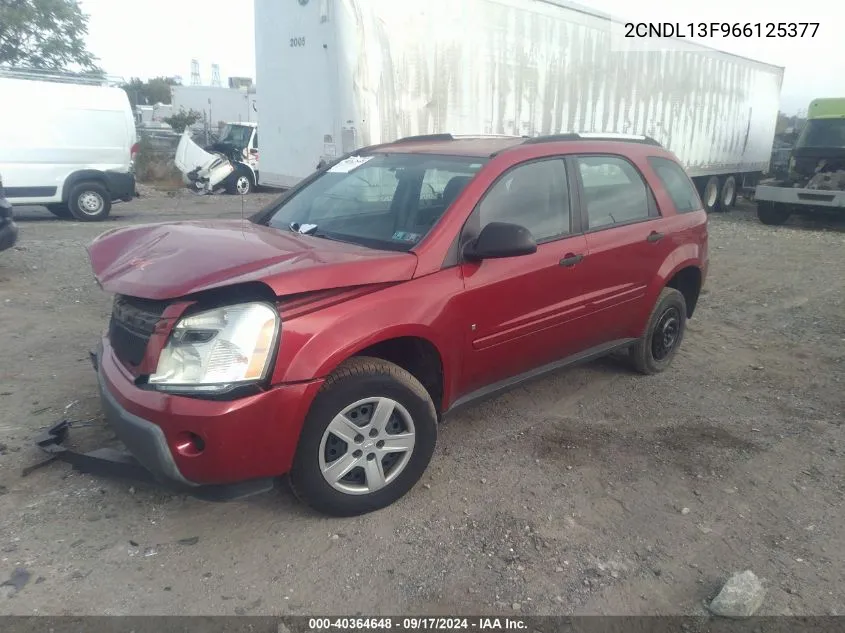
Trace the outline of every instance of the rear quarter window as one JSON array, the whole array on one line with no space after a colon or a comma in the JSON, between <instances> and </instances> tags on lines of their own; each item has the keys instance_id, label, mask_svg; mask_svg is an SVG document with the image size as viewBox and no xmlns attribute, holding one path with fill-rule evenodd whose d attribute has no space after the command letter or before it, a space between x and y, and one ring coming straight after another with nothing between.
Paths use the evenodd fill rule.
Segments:
<instances>
[{"instance_id":1,"label":"rear quarter window","mask_svg":"<svg viewBox=\"0 0 845 633\"><path fill-rule=\"evenodd\" d=\"M699 210L703 207L700 198L691 180L682 167L672 160L660 157L648 157L649 162L663 186L671 198L678 213L685 213Z\"/></svg>"}]
</instances>

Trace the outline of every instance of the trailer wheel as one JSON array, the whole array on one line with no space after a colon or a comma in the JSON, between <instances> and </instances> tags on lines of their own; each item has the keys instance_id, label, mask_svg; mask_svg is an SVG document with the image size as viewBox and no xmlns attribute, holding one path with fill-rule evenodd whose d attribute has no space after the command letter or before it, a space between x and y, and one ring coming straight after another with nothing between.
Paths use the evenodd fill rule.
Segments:
<instances>
[{"instance_id":1,"label":"trailer wheel","mask_svg":"<svg viewBox=\"0 0 845 633\"><path fill-rule=\"evenodd\" d=\"M727 211L734 207L737 197L737 184L734 176L728 176L723 183L721 188L720 199L721 208L723 211Z\"/></svg>"},{"instance_id":2,"label":"trailer wheel","mask_svg":"<svg viewBox=\"0 0 845 633\"><path fill-rule=\"evenodd\" d=\"M782 225L787 221L791 214L790 208L784 204L767 201L757 201L757 215L762 224L777 226Z\"/></svg>"},{"instance_id":3,"label":"trailer wheel","mask_svg":"<svg viewBox=\"0 0 845 633\"><path fill-rule=\"evenodd\" d=\"M722 210L721 206L720 185L718 177L714 176L708 179L701 192L702 202L707 213L717 212Z\"/></svg>"}]
</instances>

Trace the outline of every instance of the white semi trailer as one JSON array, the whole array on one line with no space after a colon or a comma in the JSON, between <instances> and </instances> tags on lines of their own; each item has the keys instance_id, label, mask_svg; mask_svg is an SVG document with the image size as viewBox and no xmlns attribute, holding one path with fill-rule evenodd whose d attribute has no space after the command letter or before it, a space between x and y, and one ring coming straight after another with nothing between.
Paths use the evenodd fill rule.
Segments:
<instances>
[{"instance_id":1,"label":"white semi trailer","mask_svg":"<svg viewBox=\"0 0 845 633\"><path fill-rule=\"evenodd\" d=\"M257 82L263 98L257 121L262 134L261 183L289 188L320 165L363 146L415 135L438 133L534 136L568 132L611 132L649 135L674 152L694 179L709 210L731 207L742 184L752 186L769 165L784 69L687 42L677 42L668 50L645 52L623 51L612 45L609 16L559 0L255 0Z\"/></svg>"}]
</instances>

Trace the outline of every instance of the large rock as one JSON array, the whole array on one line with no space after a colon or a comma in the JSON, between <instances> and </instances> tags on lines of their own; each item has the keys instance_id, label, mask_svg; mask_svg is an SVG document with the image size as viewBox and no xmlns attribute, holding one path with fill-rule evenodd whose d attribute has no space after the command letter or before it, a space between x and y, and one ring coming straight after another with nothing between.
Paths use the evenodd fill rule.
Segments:
<instances>
[{"instance_id":1,"label":"large rock","mask_svg":"<svg viewBox=\"0 0 845 633\"><path fill-rule=\"evenodd\" d=\"M710 611L719 616L736 618L751 616L759 609L763 602L765 595L765 590L761 582L752 571L748 570L741 573L734 574L727 582L710 605Z\"/></svg>"}]
</instances>

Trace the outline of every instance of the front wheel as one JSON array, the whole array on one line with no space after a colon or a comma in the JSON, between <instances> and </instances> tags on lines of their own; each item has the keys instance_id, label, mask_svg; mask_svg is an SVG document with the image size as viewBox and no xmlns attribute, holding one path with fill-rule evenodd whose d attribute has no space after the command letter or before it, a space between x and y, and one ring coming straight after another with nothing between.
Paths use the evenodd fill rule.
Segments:
<instances>
[{"instance_id":1,"label":"front wheel","mask_svg":"<svg viewBox=\"0 0 845 633\"><path fill-rule=\"evenodd\" d=\"M378 358L356 357L342 364L326 381L311 407L303 428L290 476L291 488L300 500L320 512L335 516L356 516L386 507L405 495L418 481L430 462L436 444L437 424L436 411L430 395L416 378L398 366Z\"/></svg>"},{"instance_id":2,"label":"front wheel","mask_svg":"<svg viewBox=\"0 0 845 633\"><path fill-rule=\"evenodd\" d=\"M252 192L254 187L251 176L245 168L238 168L231 178L231 181L227 187L227 193L234 195L247 195Z\"/></svg>"},{"instance_id":3,"label":"front wheel","mask_svg":"<svg viewBox=\"0 0 845 633\"><path fill-rule=\"evenodd\" d=\"M636 371L648 375L659 373L668 368L678 351L685 332L687 309L684 295L676 289L667 287L663 289L653 310L644 334L630 350L631 358Z\"/></svg>"},{"instance_id":4,"label":"front wheel","mask_svg":"<svg viewBox=\"0 0 845 633\"><path fill-rule=\"evenodd\" d=\"M781 203L777 203L766 201L757 201L757 215L759 220L766 225L783 225L789 218L791 214L789 208Z\"/></svg>"}]
</instances>

